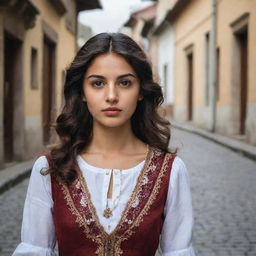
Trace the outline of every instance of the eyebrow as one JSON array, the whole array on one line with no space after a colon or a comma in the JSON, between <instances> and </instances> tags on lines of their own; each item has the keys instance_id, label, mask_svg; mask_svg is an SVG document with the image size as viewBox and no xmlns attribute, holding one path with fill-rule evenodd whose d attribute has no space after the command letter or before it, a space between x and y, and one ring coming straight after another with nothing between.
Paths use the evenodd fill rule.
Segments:
<instances>
[{"instance_id":1,"label":"eyebrow","mask_svg":"<svg viewBox=\"0 0 256 256\"><path fill-rule=\"evenodd\" d=\"M93 78L106 79L106 77L100 75L92 74L93 75L89 75L86 79ZM131 77L138 78L136 76L131 73L126 73L128 74L124 74L117 77L117 79L119 79L129 76L133 76Z\"/></svg>"}]
</instances>

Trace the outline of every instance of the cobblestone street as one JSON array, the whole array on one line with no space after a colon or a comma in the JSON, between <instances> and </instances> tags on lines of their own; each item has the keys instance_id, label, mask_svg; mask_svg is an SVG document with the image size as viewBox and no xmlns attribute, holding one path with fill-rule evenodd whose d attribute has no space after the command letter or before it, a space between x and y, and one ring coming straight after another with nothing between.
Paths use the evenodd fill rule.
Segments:
<instances>
[{"instance_id":1,"label":"cobblestone street","mask_svg":"<svg viewBox=\"0 0 256 256\"><path fill-rule=\"evenodd\" d=\"M28 183L28 178L21 183L17 185L12 189L5 192L4 194L0 195L0 203L1 207L0 222L0 256L10 256L20 241L20 235L22 216L23 207L27 189Z\"/></svg>"},{"instance_id":2,"label":"cobblestone street","mask_svg":"<svg viewBox=\"0 0 256 256\"><path fill-rule=\"evenodd\" d=\"M256 163L228 149L196 135L178 130L173 131L173 143L180 148L180 155L185 162L190 175L195 221L194 227L193 244L197 256L256 256Z\"/></svg>"},{"instance_id":3,"label":"cobblestone street","mask_svg":"<svg viewBox=\"0 0 256 256\"><path fill-rule=\"evenodd\" d=\"M179 147L179 154L186 164L190 175L195 219L193 239L193 245L197 256L256 256L256 250L256 163L240 155L210 141L196 135L175 129L172 135L172 144ZM0 196L1 213L0 218L0 255L5 256L9 256L20 241L20 228L22 216L22 212L28 180L26 180Z\"/></svg>"}]
</instances>

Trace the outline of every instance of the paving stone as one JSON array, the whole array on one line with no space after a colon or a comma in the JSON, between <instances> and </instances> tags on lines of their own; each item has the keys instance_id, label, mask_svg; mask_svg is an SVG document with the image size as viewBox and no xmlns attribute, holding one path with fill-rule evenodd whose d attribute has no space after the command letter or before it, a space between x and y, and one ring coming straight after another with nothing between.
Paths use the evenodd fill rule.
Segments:
<instances>
[{"instance_id":1,"label":"paving stone","mask_svg":"<svg viewBox=\"0 0 256 256\"><path fill-rule=\"evenodd\" d=\"M213 142L194 134L174 129L172 135L172 145L180 148L178 155L182 158L186 165L190 176L191 187L195 220L194 224L193 245L197 256L256 256L256 216L255 212L256 206L256 162L242 156ZM0 256L10 256L20 241L20 231L23 207L28 183L28 178L15 187L0 195L1 214L0 217Z\"/></svg>"},{"instance_id":2,"label":"paving stone","mask_svg":"<svg viewBox=\"0 0 256 256\"><path fill-rule=\"evenodd\" d=\"M16 247L20 242L20 237L21 225L23 209L28 183L28 178L21 183L17 185L11 189L0 195L1 214L0 217L0 235L1 233L0 240L1 256L10 256Z\"/></svg>"},{"instance_id":3,"label":"paving stone","mask_svg":"<svg viewBox=\"0 0 256 256\"><path fill-rule=\"evenodd\" d=\"M186 165L190 175L193 204L195 221L194 225L193 246L198 256L209 256L212 252L207 248L214 248L214 252L219 256L225 256L236 255L243 256L252 255L256 256L256 246L252 247L250 245L256 245L256 239L255 235L256 229L256 216L255 212L256 206L256 162L242 156L209 140L183 131L174 129L172 135L172 143L180 148L179 152Z\"/></svg>"}]
</instances>

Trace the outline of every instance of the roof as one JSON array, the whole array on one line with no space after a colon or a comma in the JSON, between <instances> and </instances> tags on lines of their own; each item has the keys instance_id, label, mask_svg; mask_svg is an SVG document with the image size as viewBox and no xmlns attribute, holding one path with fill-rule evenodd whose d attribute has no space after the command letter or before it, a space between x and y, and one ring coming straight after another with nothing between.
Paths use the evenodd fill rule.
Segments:
<instances>
[{"instance_id":1,"label":"roof","mask_svg":"<svg viewBox=\"0 0 256 256\"><path fill-rule=\"evenodd\" d=\"M174 6L173 7L173 8L168 11L166 16L166 20L170 21L170 22L174 20L180 13L187 4L191 2L191 0L178 0Z\"/></svg>"},{"instance_id":2,"label":"roof","mask_svg":"<svg viewBox=\"0 0 256 256\"><path fill-rule=\"evenodd\" d=\"M100 1L101 0L73 0L76 2L77 6L77 12L83 11L85 10L89 10L93 9L102 8ZM67 6L64 0L49 0L52 4L56 10L60 15L64 15L67 11Z\"/></svg>"},{"instance_id":3,"label":"roof","mask_svg":"<svg viewBox=\"0 0 256 256\"><path fill-rule=\"evenodd\" d=\"M29 29L34 27L35 26L36 16L37 15L41 12L40 11L30 0L22 0L24 1L16 0L11 1L7 0L0 0L0 8L3 7L10 9L15 13L18 13L19 15L23 20L25 29Z\"/></svg>"},{"instance_id":4,"label":"roof","mask_svg":"<svg viewBox=\"0 0 256 256\"><path fill-rule=\"evenodd\" d=\"M141 34L143 37L147 37L147 36L154 24L154 20L155 20L154 18L144 23L143 30L142 28Z\"/></svg>"},{"instance_id":5,"label":"roof","mask_svg":"<svg viewBox=\"0 0 256 256\"><path fill-rule=\"evenodd\" d=\"M131 15L129 19L124 25L124 26L131 27L136 23L136 20L141 19L143 19L145 21L150 21L155 17L156 13L156 3L153 4L145 8L140 9L133 13Z\"/></svg>"},{"instance_id":6,"label":"roof","mask_svg":"<svg viewBox=\"0 0 256 256\"><path fill-rule=\"evenodd\" d=\"M166 15L162 21L154 30L154 34L156 34L162 31L162 30L165 26L168 21L170 23L174 21L186 5L192 1L190 0L178 0L174 5L166 14Z\"/></svg>"}]
</instances>

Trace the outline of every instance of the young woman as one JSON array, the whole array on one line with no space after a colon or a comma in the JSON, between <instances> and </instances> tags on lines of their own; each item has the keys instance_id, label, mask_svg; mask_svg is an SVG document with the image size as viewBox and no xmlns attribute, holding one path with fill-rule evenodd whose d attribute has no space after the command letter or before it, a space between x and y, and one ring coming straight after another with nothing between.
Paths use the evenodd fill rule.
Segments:
<instances>
[{"instance_id":1,"label":"young woman","mask_svg":"<svg viewBox=\"0 0 256 256\"><path fill-rule=\"evenodd\" d=\"M157 108L164 101L160 86L153 81L151 66L141 48L129 37L120 33L103 33L93 37L80 49L68 70L64 87L65 105L56 122L56 131L59 137L59 144L53 146L49 153L38 158L33 167L25 203L22 227L22 240L13 255L42 256L53 255L56 241L58 245L59 255L68 256L154 256L159 244L164 256L195 256L191 242L193 218L189 178L185 165L181 159L168 149L170 136L169 123L158 115Z\"/></svg>"}]
</instances>

